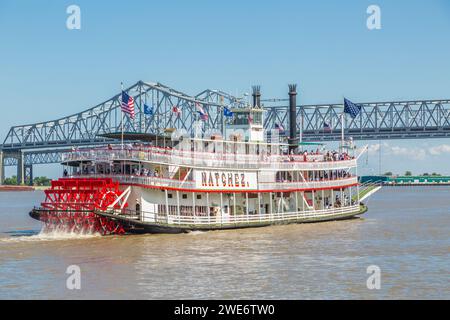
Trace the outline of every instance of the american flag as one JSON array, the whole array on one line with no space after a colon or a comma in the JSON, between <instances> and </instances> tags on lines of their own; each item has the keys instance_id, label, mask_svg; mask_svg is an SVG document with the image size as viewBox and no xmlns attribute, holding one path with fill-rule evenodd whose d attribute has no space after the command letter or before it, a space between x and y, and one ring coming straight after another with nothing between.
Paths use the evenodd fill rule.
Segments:
<instances>
[{"instance_id":1,"label":"american flag","mask_svg":"<svg viewBox=\"0 0 450 320\"><path fill-rule=\"evenodd\" d=\"M196 103L195 105L197 112L203 115L207 114L206 113L202 106L200 105L202 104Z\"/></svg>"},{"instance_id":2,"label":"american flag","mask_svg":"<svg viewBox=\"0 0 450 320\"><path fill-rule=\"evenodd\" d=\"M281 124L275 123L275 129L279 130L280 132L284 132L285 130L283 126Z\"/></svg>"},{"instance_id":3,"label":"american flag","mask_svg":"<svg viewBox=\"0 0 450 320\"><path fill-rule=\"evenodd\" d=\"M203 114L199 112L198 111L201 120L206 121L208 120L208 115L207 114Z\"/></svg>"},{"instance_id":4,"label":"american flag","mask_svg":"<svg viewBox=\"0 0 450 320\"><path fill-rule=\"evenodd\" d=\"M130 96L126 93L123 91L122 90L122 95L121 108L122 112L126 113L131 117L129 118L134 119L135 115L134 106L134 98Z\"/></svg>"},{"instance_id":5,"label":"american flag","mask_svg":"<svg viewBox=\"0 0 450 320\"><path fill-rule=\"evenodd\" d=\"M349 100L345 98L344 99L344 113L346 113L350 114L351 117L354 118L357 116L361 109L361 105L354 104L354 103Z\"/></svg>"}]
</instances>

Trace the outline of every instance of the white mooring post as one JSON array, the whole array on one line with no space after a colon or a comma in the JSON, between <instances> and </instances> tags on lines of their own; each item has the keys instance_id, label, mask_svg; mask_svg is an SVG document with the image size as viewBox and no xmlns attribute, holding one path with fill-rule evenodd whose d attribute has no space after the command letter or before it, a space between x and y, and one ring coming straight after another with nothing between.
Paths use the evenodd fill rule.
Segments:
<instances>
[{"instance_id":1,"label":"white mooring post","mask_svg":"<svg viewBox=\"0 0 450 320\"><path fill-rule=\"evenodd\" d=\"M302 212L304 215L305 211L305 201L306 201L305 197L305 193L303 190L302 195Z\"/></svg>"},{"instance_id":2,"label":"white mooring post","mask_svg":"<svg viewBox=\"0 0 450 320\"><path fill-rule=\"evenodd\" d=\"M176 191L177 199L177 210L178 220L178 224L182 223L181 222L180 219L181 221L180 203L179 194L179 191Z\"/></svg>"},{"instance_id":3,"label":"white mooring post","mask_svg":"<svg viewBox=\"0 0 450 320\"><path fill-rule=\"evenodd\" d=\"M322 207L321 205L323 211L325 208L324 194L324 190L322 190L322 198L321 203L322 201Z\"/></svg>"},{"instance_id":4,"label":"white mooring post","mask_svg":"<svg viewBox=\"0 0 450 320\"><path fill-rule=\"evenodd\" d=\"M207 207L208 223L209 224L211 224L210 213L210 204L209 193L206 193Z\"/></svg>"},{"instance_id":5,"label":"white mooring post","mask_svg":"<svg viewBox=\"0 0 450 320\"><path fill-rule=\"evenodd\" d=\"M168 192L166 188L165 190L165 197L166 213L166 220L168 224L169 222L169 211L168 196Z\"/></svg>"},{"instance_id":6,"label":"white mooring post","mask_svg":"<svg viewBox=\"0 0 450 320\"><path fill-rule=\"evenodd\" d=\"M350 186L349 189L349 196L350 206L352 206L352 188L354 187Z\"/></svg>"},{"instance_id":7,"label":"white mooring post","mask_svg":"<svg viewBox=\"0 0 450 320\"><path fill-rule=\"evenodd\" d=\"M261 223L261 217L262 219L261 212L261 193L257 193L258 197L258 212L259 220Z\"/></svg>"},{"instance_id":8,"label":"white mooring post","mask_svg":"<svg viewBox=\"0 0 450 320\"><path fill-rule=\"evenodd\" d=\"M196 215L196 205L195 192L192 192L193 206L193 215L194 221L195 223Z\"/></svg>"},{"instance_id":9,"label":"white mooring post","mask_svg":"<svg viewBox=\"0 0 450 320\"><path fill-rule=\"evenodd\" d=\"M315 192L316 191L312 190L312 202L313 212L315 209Z\"/></svg>"},{"instance_id":10,"label":"white mooring post","mask_svg":"<svg viewBox=\"0 0 450 320\"><path fill-rule=\"evenodd\" d=\"M359 186L359 182L358 182L356 187L357 197L357 203L359 206L360 202L360 197ZM355 171L356 177L358 177L358 173L357 169L358 170L356 166Z\"/></svg>"},{"instance_id":11,"label":"white mooring post","mask_svg":"<svg viewBox=\"0 0 450 320\"><path fill-rule=\"evenodd\" d=\"M334 195L334 191L335 190L331 189L331 204L334 211L335 202Z\"/></svg>"},{"instance_id":12,"label":"white mooring post","mask_svg":"<svg viewBox=\"0 0 450 320\"><path fill-rule=\"evenodd\" d=\"M236 212L237 214L236 209L236 193L233 193L233 212L235 223L236 221L236 215L237 217Z\"/></svg>"},{"instance_id":13,"label":"white mooring post","mask_svg":"<svg viewBox=\"0 0 450 320\"><path fill-rule=\"evenodd\" d=\"M270 220L273 220L273 207L272 192L270 192L269 195L270 211L269 209L270 216Z\"/></svg>"},{"instance_id":14,"label":"white mooring post","mask_svg":"<svg viewBox=\"0 0 450 320\"><path fill-rule=\"evenodd\" d=\"M248 194L247 192L245 193L246 197L246 212L247 224L249 221L249 201Z\"/></svg>"},{"instance_id":15,"label":"white mooring post","mask_svg":"<svg viewBox=\"0 0 450 320\"><path fill-rule=\"evenodd\" d=\"M220 217L220 223L222 226L222 222L223 206L224 208L223 203L223 193L220 193L220 213L219 211Z\"/></svg>"}]
</instances>

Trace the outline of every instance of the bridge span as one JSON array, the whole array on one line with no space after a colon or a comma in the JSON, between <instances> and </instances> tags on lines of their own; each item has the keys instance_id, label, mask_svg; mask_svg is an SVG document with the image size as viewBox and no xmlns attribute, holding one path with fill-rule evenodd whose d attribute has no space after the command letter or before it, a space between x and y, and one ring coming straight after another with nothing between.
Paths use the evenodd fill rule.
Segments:
<instances>
[{"instance_id":1,"label":"bridge span","mask_svg":"<svg viewBox=\"0 0 450 320\"><path fill-rule=\"evenodd\" d=\"M31 183L33 178L33 165L55 163L60 162L62 153L67 152L72 147L101 145L117 142L101 135L120 132L122 127L122 117L120 109L120 92L112 98L82 112L55 120L11 127L0 148L0 182L4 181L4 167L9 166L17 166L18 183ZM131 133L148 133L161 134L165 128L184 129L190 133L195 121L199 120L195 105L201 105L208 115L208 119L204 123L204 128L216 128L221 130L224 122L223 108L241 107L246 103L244 98L238 98L219 90L206 90L194 96L189 95L161 84L140 81L125 90L130 95L135 98L136 116L134 120L127 116L123 117L124 131ZM346 136L351 136L356 140L441 138L450 137L450 99L374 102L361 103L361 112L354 119L344 114L344 129ZM303 129L303 141L335 141L340 139L343 104L323 104L319 105L297 105L297 132ZM262 99L265 112L264 128L273 129L277 123L288 129L288 99ZM153 108L153 115L144 115L144 103ZM179 115L173 112L174 107L181 111Z\"/></svg>"}]
</instances>

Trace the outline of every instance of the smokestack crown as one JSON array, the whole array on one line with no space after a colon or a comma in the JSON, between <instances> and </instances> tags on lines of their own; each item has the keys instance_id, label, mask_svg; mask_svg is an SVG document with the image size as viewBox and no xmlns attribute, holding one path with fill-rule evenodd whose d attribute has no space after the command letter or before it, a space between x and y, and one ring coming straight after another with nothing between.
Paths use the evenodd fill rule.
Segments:
<instances>
[{"instance_id":1,"label":"smokestack crown","mask_svg":"<svg viewBox=\"0 0 450 320\"><path fill-rule=\"evenodd\" d=\"M260 91L261 87L260 85L259 85L252 86L252 88L253 94L252 92L253 99L253 107L261 107L261 103L260 96L261 98L261 93Z\"/></svg>"}]
</instances>

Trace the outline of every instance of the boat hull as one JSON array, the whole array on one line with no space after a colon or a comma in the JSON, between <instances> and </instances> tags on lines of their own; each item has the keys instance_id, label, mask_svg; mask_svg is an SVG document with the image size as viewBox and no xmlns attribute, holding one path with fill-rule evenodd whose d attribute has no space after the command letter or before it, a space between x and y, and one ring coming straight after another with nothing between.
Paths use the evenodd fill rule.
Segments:
<instances>
[{"instance_id":1,"label":"boat hull","mask_svg":"<svg viewBox=\"0 0 450 320\"><path fill-rule=\"evenodd\" d=\"M100 218L115 222L121 225L127 234L175 234L186 233L196 231L212 231L238 229L255 228L259 228L280 225L311 223L352 219L361 215L367 211L367 207L361 204L360 210L348 213L310 217L303 218L258 222L260 221L222 224L192 225L182 225L163 223L158 223L144 222L117 215L99 211L91 211ZM44 221L43 217L48 216L49 210L35 208L30 212L30 216L37 220Z\"/></svg>"}]
</instances>

